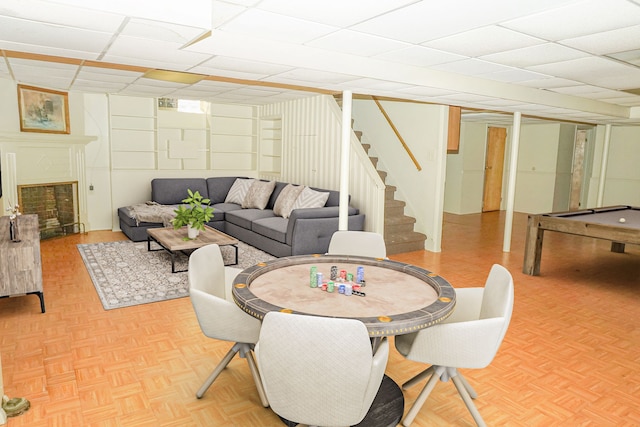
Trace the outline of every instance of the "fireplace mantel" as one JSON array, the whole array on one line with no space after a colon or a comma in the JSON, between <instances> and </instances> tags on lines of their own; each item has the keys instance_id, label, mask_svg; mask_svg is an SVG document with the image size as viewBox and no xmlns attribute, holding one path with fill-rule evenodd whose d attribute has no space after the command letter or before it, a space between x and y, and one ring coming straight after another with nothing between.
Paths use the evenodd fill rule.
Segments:
<instances>
[{"instance_id":1,"label":"fireplace mantel","mask_svg":"<svg viewBox=\"0 0 640 427\"><path fill-rule=\"evenodd\" d=\"M92 141L97 140L96 136L75 135L69 134L57 134L33 132L32 133L22 132L18 133L14 132L10 133L6 132L0 132L0 142L17 143L31 142L61 144L59 143L72 144L81 144L85 145Z\"/></svg>"}]
</instances>

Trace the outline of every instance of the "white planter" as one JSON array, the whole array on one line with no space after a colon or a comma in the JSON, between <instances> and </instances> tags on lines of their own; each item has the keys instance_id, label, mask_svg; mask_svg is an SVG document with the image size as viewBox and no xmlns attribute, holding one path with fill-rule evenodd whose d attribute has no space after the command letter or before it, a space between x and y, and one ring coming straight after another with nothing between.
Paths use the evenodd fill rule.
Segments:
<instances>
[{"instance_id":1,"label":"white planter","mask_svg":"<svg viewBox=\"0 0 640 427\"><path fill-rule=\"evenodd\" d=\"M199 230L188 225L187 228L188 234L188 238L190 239L194 239L198 237L200 230Z\"/></svg>"}]
</instances>

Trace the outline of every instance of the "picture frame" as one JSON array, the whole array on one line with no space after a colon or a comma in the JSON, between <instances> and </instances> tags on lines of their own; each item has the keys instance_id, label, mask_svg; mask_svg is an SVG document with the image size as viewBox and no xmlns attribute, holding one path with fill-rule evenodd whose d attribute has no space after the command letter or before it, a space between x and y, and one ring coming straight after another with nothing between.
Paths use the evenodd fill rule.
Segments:
<instances>
[{"instance_id":1,"label":"picture frame","mask_svg":"<svg viewBox=\"0 0 640 427\"><path fill-rule=\"evenodd\" d=\"M20 123L20 130L23 132L36 132L45 133L70 134L69 119L68 93L64 92L23 85L18 85L18 96Z\"/></svg>"}]
</instances>

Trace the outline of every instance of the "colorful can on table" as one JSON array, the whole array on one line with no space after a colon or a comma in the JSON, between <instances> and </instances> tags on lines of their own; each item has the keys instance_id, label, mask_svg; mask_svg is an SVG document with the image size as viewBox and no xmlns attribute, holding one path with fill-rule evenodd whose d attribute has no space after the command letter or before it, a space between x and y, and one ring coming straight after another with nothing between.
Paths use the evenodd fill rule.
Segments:
<instances>
[{"instance_id":1,"label":"colorful can on table","mask_svg":"<svg viewBox=\"0 0 640 427\"><path fill-rule=\"evenodd\" d=\"M335 292L334 291L335 285L333 281L329 281L327 284L327 291L331 293Z\"/></svg>"},{"instance_id":2,"label":"colorful can on table","mask_svg":"<svg viewBox=\"0 0 640 427\"><path fill-rule=\"evenodd\" d=\"M316 275L317 281L316 279L317 286L321 286L324 280L323 277L323 273L319 272L317 272Z\"/></svg>"},{"instance_id":3,"label":"colorful can on table","mask_svg":"<svg viewBox=\"0 0 640 427\"><path fill-rule=\"evenodd\" d=\"M346 280L346 276L347 274L346 270L340 270L340 274L339 276L342 280Z\"/></svg>"},{"instance_id":4,"label":"colorful can on table","mask_svg":"<svg viewBox=\"0 0 640 427\"><path fill-rule=\"evenodd\" d=\"M334 265L335 266L331 266L330 273L330 280L336 281L335 280L337 279L338 271L338 267Z\"/></svg>"},{"instance_id":5,"label":"colorful can on table","mask_svg":"<svg viewBox=\"0 0 640 427\"><path fill-rule=\"evenodd\" d=\"M311 266L310 271L310 287L313 288L317 287L318 286L317 277L317 267L315 266Z\"/></svg>"},{"instance_id":6,"label":"colorful can on table","mask_svg":"<svg viewBox=\"0 0 640 427\"><path fill-rule=\"evenodd\" d=\"M360 266L357 267L356 276L356 283L362 283L364 280L364 267Z\"/></svg>"}]
</instances>

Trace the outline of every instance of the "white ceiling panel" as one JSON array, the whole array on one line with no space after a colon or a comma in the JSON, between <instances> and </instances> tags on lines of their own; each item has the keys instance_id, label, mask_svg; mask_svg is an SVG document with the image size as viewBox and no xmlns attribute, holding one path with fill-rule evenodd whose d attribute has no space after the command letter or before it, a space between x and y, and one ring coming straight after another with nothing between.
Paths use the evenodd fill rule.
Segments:
<instances>
[{"instance_id":1,"label":"white ceiling panel","mask_svg":"<svg viewBox=\"0 0 640 427\"><path fill-rule=\"evenodd\" d=\"M177 2L174 0L153 0L153 2L124 0L55 0L58 3L75 6L79 9L87 9L147 19L205 28L211 24L212 8L211 0L184 0Z\"/></svg>"},{"instance_id":2,"label":"white ceiling panel","mask_svg":"<svg viewBox=\"0 0 640 427\"><path fill-rule=\"evenodd\" d=\"M352 90L355 95L370 95L498 110L566 119L626 123L632 122L629 106L640 110L640 97L619 91L640 85L640 0L453 0L443 1L409 0L199 0L157 0L152 3L126 0L0 0L0 78L13 78L25 84L61 89L156 96L172 95L257 105L330 91ZM147 70L156 68L209 75L208 79L192 86L144 81L138 77ZM310 93L290 90L294 86L310 88ZM236 79L244 84L215 81ZM93 66L82 66L84 60ZM624 65L625 61L639 66Z\"/></svg>"},{"instance_id":3,"label":"white ceiling panel","mask_svg":"<svg viewBox=\"0 0 640 427\"><path fill-rule=\"evenodd\" d=\"M73 50L89 52L100 51L105 48L111 38L111 34L107 32L101 32L68 27L54 24L43 23L26 20L0 16L0 40L11 42L52 47L68 50Z\"/></svg>"},{"instance_id":4,"label":"white ceiling panel","mask_svg":"<svg viewBox=\"0 0 640 427\"><path fill-rule=\"evenodd\" d=\"M544 43L544 40L494 25L474 29L465 32L423 43L425 46L470 57L477 57L494 53L537 45Z\"/></svg>"},{"instance_id":5,"label":"white ceiling panel","mask_svg":"<svg viewBox=\"0 0 640 427\"><path fill-rule=\"evenodd\" d=\"M554 43L546 43L538 45L486 55L481 56L480 59L505 65L516 67L528 67L536 65L554 63L579 58L588 57L586 53Z\"/></svg>"},{"instance_id":6,"label":"white ceiling panel","mask_svg":"<svg viewBox=\"0 0 640 427\"><path fill-rule=\"evenodd\" d=\"M572 3L548 11L502 23L505 27L537 37L554 41L582 36L634 25L640 22L640 8L626 0L585 0Z\"/></svg>"},{"instance_id":7,"label":"white ceiling panel","mask_svg":"<svg viewBox=\"0 0 640 427\"><path fill-rule=\"evenodd\" d=\"M103 12L99 12L83 9L70 7L66 5L44 1L36 0L2 0L2 15L43 23L50 23L65 26L91 30L101 32L112 32L116 31L124 19L124 15Z\"/></svg>"},{"instance_id":8,"label":"white ceiling panel","mask_svg":"<svg viewBox=\"0 0 640 427\"><path fill-rule=\"evenodd\" d=\"M632 26L594 34L585 35L580 37L562 40L561 43L574 48L597 55L601 55L631 50L640 48L640 25Z\"/></svg>"},{"instance_id":9,"label":"white ceiling panel","mask_svg":"<svg viewBox=\"0 0 640 427\"><path fill-rule=\"evenodd\" d=\"M394 50L405 48L408 44L401 42L363 33L347 30L340 30L306 43L306 45L329 50L368 57L377 55Z\"/></svg>"},{"instance_id":10,"label":"white ceiling panel","mask_svg":"<svg viewBox=\"0 0 640 427\"><path fill-rule=\"evenodd\" d=\"M282 41L302 44L337 30L338 28L326 25L272 13L256 9L250 9L240 14L233 20L221 26L221 30L233 33L239 33L257 37L264 37L271 40Z\"/></svg>"},{"instance_id":11,"label":"white ceiling panel","mask_svg":"<svg viewBox=\"0 0 640 427\"><path fill-rule=\"evenodd\" d=\"M280 14L343 28L347 27L415 2L415 0L324 0L320 2L314 2L295 0L263 0L256 6L261 9Z\"/></svg>"},{"instance_id":12,"label":"white ceiling panel","mask_svg":"<svg viewBox=\"0 0 640 427\"><path fill-rule=\"evenodd\" d=\"M394 62L422 67L429 67L434 65L463 60L469 58L464 56L434 49L418 45L413 45L409 47L375 56L376 59L386 60Z\"/></svg>"},{"instance_id":13,"label":"white ceiling panel","mask_svg":"<svg viewBox=\"0 0 640 427\"><path fill-rule=\"evenodd\" d=\"M126 25L121 32L121 35L160 41L175 43L181 46L197 37L203 32L203 28L187 26L135 18L128 21Z\"/></svg>"},{"instance_id":14,"label":"white ceiling panel","mask_svg":"<svg viewBox=\"0 0 640 427\"><path fill-rule=\"evenodd\" d=\"M510 68L497 64L477 59L468 59L434 66L431 68L438 70L467 75L476 76L491 73L503 72L510 71Z\"/></svg>"}]
</instances>

